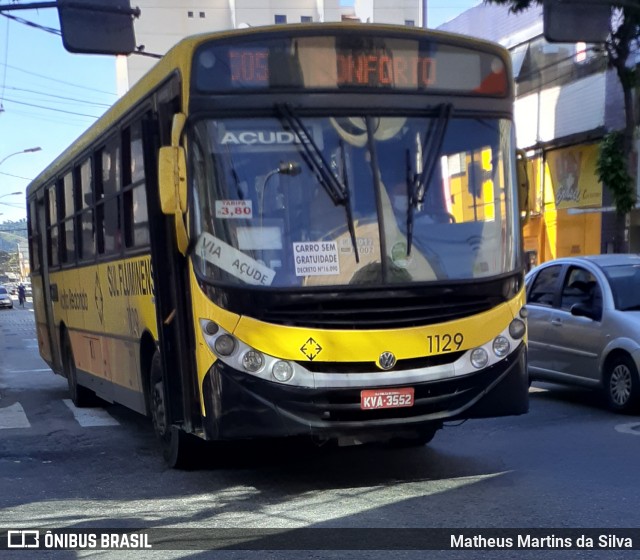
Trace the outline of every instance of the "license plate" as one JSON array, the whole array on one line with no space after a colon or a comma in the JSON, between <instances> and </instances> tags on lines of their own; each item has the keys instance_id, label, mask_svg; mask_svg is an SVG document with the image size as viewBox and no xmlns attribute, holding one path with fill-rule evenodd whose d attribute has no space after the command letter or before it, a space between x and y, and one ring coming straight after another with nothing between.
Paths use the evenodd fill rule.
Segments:
<instances>
[{"instance_id":1,"label":"license plate","mask_svg":"<svg viewBox=\"0 0 640 560\"><path fill-rule=\"evenodd\" d=\"M414 388L391 388L387 389L361 390L361 410L368 410L392 408L409 407L413 406L414 402Z\"/></svg>"}]
</instances>

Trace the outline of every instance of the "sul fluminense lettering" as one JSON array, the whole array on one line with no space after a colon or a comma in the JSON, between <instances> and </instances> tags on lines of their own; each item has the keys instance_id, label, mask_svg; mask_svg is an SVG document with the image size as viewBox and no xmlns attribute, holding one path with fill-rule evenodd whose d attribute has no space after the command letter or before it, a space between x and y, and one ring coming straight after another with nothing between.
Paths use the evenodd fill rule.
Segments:
<instances>
[{"instance_id":1,"label":"sul fluminense lettering","mask_svg":"<svg viewBox=\"0 0 640 560\"><path fill-rule=\"evenodd\" d=\"M138 261L118 263L107 267L108 292L111 297L145 295L153 295L153 283L150 259Z\"/></svg>"}]
</instances>

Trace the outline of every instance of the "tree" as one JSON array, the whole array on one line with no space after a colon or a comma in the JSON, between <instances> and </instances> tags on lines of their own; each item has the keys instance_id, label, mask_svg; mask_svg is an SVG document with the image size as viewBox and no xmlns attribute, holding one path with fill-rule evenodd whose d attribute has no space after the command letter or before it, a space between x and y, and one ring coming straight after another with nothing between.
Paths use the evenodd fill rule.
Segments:
<instances>
[{"instance_id":1,"label":"tree","mask_svg":"<svg viewBox=\"0 0 640 560\"><path fill-rule=\"evenodd\" d=\"M615 69L622 88L624 100L625 128L621 131L614 131L606 135L601 143L599 156L596 168L599 180L611 190L618 214L625 214L635 207L637 197L635 192L637 155L634 144L634 132L637 119L634 98L634 89L638 84L638 70L635 65L629 67L631 53L636 50L640 42L640 0L613 0L609 3L612 7L611 27L608 39L604 44L610 66ZM543 0L484 0L488 4L508 5L514 14L527 9L534 5L541 5Z\"/></svg>"}]
</instances>

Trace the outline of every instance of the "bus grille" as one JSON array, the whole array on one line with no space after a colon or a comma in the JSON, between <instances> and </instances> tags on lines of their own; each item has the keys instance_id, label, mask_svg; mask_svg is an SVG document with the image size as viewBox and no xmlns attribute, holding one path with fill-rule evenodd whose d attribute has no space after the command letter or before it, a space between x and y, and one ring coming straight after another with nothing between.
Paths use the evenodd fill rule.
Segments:
<instances>
[{"instance_id":1,"label":"bus grille","mask_svg":"<svg viewBox=\"0 0 640 560\"><path fill-rule=\"evenodd\" d=\"M377 329L404 328L434 324L460 319L487 311L502 302L502 298L461 301L434 300L396 297L392 299L351 300L346 297L335 300L315 301L307 304L303 301L287 306L278 306L266 310L261 320L271 323L299 327L343 330L348 329Z\"/></svg>"},{"instance_id":2,"label":"bus grille","mask_svg":"<svg viewBox=\"0 0 640 560\"><path fill-rule=\"evenodd\" d=\"M373 362L333 362L299 361L297 363L309 371L316 373L335 374L360 374L376 372L380 373L380 368ZM412 370L451 364L461 357L466 352L462 351L456 351L443 354L416 358L397 360L395 366L389 370L390 372Z\"/></svg>"},{"instance_id":3,"label":"bus grille","mask_svg":"<svg viewBox=\"0 0 640 560\"><path fill-rule=\"evenodd\" d=\"M454 321L488 311L514 297L521 287L522 274L518 272L503 277L408 287L386 288L360 288L356 289L333 287L313 289L273 289L259 290L240 287L203 285L208 295L215 304L231 312L273 324L314 329L355 330L371 330L415 327Z\"/></svg>"}]
</instances>

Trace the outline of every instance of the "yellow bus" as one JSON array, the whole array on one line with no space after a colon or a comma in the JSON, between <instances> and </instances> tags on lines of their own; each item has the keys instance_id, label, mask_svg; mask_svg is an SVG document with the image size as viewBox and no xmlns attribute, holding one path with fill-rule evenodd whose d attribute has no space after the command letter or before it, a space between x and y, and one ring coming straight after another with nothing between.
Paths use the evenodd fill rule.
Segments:
<instances>
[{"instance_id":1,"label":"yellow bus","mask_svg":"<svg viewBox=\"0 0 640 560\"><path fill-rule=\"evenodd\" d=\"M297 436L348 443L391 441L405 445L426 444L447 420L522 414L528 410L520 187L512 114L513 90L508 53L497 45L464 37L399 26L343 23L287 25L205 34L182 40L138 83L30 184L26 195L39 352L55 372L66 377L75 406L91 405L96 399L119 403L150 417L171 467L186 467L218 441Z\"/></svg>"}]
</instances>

